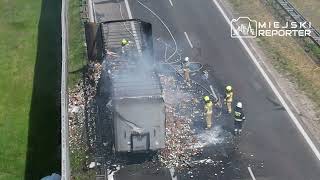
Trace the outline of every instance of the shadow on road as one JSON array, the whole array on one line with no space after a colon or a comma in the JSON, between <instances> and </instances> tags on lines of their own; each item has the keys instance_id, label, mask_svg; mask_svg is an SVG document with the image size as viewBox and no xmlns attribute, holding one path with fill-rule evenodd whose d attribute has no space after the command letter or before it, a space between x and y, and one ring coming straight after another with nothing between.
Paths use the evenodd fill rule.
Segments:
<instances>
[{"instance_id":1,"label":"shadow on road","mask_svg":"<svg viewBox=\"0 0 320 180\"><path fill-rule=\"evenodd\" d=\"M60 174L60 96L61 50L61 25L60 21L61 5L61 1L47 0L42 0L42 5L38 28L38 41L37 54L34 73L32 99L29 117L29 122L28 145L26 166L25 173L25 179L29 180L37 179L55 172Z\"/></svg>"}]
</instances>

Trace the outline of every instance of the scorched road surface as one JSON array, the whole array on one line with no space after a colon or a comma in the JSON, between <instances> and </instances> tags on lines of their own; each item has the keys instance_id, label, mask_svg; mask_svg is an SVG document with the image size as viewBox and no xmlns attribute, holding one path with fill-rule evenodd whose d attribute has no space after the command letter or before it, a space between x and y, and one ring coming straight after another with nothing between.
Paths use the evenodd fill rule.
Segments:
<instances>
[{"instance_id":1,"label":"scorched road surface","mask_svg":"<svg viewBox=\"0 0 320 180\"><path fill-rule=\"evenodd\" d=\"M240 99L244 104L245 111L247 112L247 120L245 126L245 131L241 138L238 151L247 154L248 157L263 163L258 172L255 165L251 167L252 172L256 179L265 179L282 180L286 179L295 180L317 180L320 176L320 166L319 162L304 139L298 131L287 113L255 66L239 41L240 40L230 38L230 28L214 3L210 0L144 0L142 2L156 13L166 24L176 39L179 48L183 50L182 53L191 57L191 61L199 61L211 68L211 75L215 76L219 81L224 83L219 85L222 91L223 85L230 84L234 87L236 99ZM134 18L138 18L152 23L155 39L159 37L165 41L173 45L171 37L159 20L135 0L131 0L130 5ZM203 168L198 171L205 175L210 169ZM249 174L248 167L239 170ZM245 179L252 179L252 175L247 175ZM230 179L238 178L236 176L231 176ZM203 179L209 179L204 176ZM250 166L249 162L246 166Z\"/></svg>"}]
</instances>

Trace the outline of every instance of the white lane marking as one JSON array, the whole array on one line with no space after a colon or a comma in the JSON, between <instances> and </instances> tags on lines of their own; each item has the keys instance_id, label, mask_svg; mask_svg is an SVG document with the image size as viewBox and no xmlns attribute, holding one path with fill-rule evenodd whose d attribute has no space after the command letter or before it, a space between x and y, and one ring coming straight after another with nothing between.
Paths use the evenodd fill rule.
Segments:
<instances>
[{"instance_id":1,"label":"white lane marking","mask_svg":"<svg viewBox=\"0 0 320 180\"><path fill-rule=\"evenodd\" d=\"M158 19L163 25L167 30L171 37L173 41L175 46L175 51L164 61L168 61L178 52L178 48L176 40L173 35L172 33L164 21L161 19L159 15L158 15L147 6L138 0L136 0L138 3L146 9Z\"/></svg>"},{"instance_id":2,"label":"white lane marking","mask_svg":"<svg viewBox=\"0 0 320 180\"><path fill-rule=\"evenodd\" d=\"M94 13L93 4L92 0L88 0L87 3L88 1L88 8L89 18L89 22L94 22L95 18L94 17Z\"/></svg>"},{"instance_id":3,"label":"white lane marking","mask_svg":"<svg viewBox=\"0 0 320 180\"><path fill-rule=\"evenodd\" d=\"M107 180L114 180L114 172L110 172L110 170L107 170L107 175L108 173Z\"/></svg>"},{"instance_id":4,"label":"white lane marking","mask_svg":"<svg viewBox=\"0 0 320 180\"><path fill-rule=\"evenodd\" d=\"M119 165L115 168L117 169L112 171L109 169L107 171L107 180L114 180L114 174L120 170L121 169Z\"/></svg>"},{"instance_id":5,"label":"white lane marking","mask_svg":"<svg viewBox=\"0 0 320 180\"><path fill-rule=\"evenodd\" d=\"M142 51L141 53L141 47L137 37L136 36L137 32L134 24L132 21L130 23L132 28L132 32L134 36L134 38L138 51L141 55ZM129 18L129 19L133 19L132 13L129 5L128 0L125 0L125 3L127 11Z\"/></svg>"},{"instance_id":6,"label":"white lane marking","mask_svg":"<svg viewBox=\"0 0 320 180\"><path fill-rule=\"evenodd\" d=\"M128 0L125 0L125 2L126 8L128 13L129 19L133 19L132 13L129 5Z\"/></svg>"},{"instance_id":7,"label":"white lane marking","mask_svg":"<svg viewBox=\"0 0 320 180\"><path fill-rule=\"evenodd\" d=\"M191 42L187 33L185 31L184 34L191 48L193 48L193 46Z\"/></svg>"},{"instance_id":8,"label":"white lane marking","mask_svg":"<svg viewBox=\"0 0 320 180\"><path fill-rule=\"evenodd\" d=\"M169 0L171 6L173 7L173 3L172 0Z\"/></svg>"},{"instance_id":9,"label":"white lane marking","mask_svg":"<svg viewBox=\"0 0 320 180\"><path fill-rule=\"evenodd\" d=\"M238 38L241 43L258 69L273 91L287 112L299 131L302 135L312 150L316 157L320 160L320 153L319 151L309 136L303 128L302 126L294 114L273 83L264 70L261 66L258 61L242 38ZM233 27L234 28L230 20L220 5L217 1L218 0L212 0L213 2L219 10L229 25ZM236 35L239 36L239 32L235 31Z\"/></svg>"},{"instance_id":10,"label":"white lane marking","mask_svg":"<svg viewBox=\"0 0 320 180\"><path fill-rule=\"evenodd\" d=\"M94 18L94 22L97 22L97 15L96 10L96 6L94 2L94 0L92 4L93 6L93 12Z\"/></svg>"},{"instance_id":11,"label":"white lane marking","mask_svg":"<svg viewBox=\"0 0 320 180\"><path fill-rule=\"evenodd\" d=\"M177 176L175 174L175 169L174 168L170 168L169 170L171 175L172 180L177 180Z\"/></svg>"},{"instance_id":12,"label":"white lane marking","mask_svg":"<svg viewBox=\"0 0 320 180\"><path fill-rule=\"evenodd\" d=\"M248 170L252 179L252 180L256 180L256 179L252 171L251 167L248 167Z\"/></svg>"}]
</instances>

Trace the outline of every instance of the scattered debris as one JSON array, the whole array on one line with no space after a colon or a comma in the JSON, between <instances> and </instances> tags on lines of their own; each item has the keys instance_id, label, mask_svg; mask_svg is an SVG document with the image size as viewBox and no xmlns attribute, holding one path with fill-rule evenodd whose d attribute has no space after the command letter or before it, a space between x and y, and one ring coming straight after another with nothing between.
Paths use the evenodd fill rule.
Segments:
<instances>
[{"instance_id":1,"label":"scattered debris","mask_svg":"<svg viewBox=\"0 0 320 180\"><path fill-rule=\"evenodd\" d=\"M195 139L189 125L190 120L181 118L174 115L174 112L167 112L167 125L166 132L167 130L166 148L162 150L159 156L160 161L168 167L179 167L188 166L188 162L190 162L192 156L196 155L201 151L198 149L190 149L190 144L194 143Z\"/></svg>"},{"instance_id":2,"label":"scattered debris","mask_svg":"<svg viewBox=\"0 0 320 180\"><path fill-rule=\"evenodd\" d=\"M69 111L69 141L70 149L71 153L77 152L81 150L82 150L82 145L84 144L82 136L83 129L85 120L84 119L84 114L85 110L84 103L85 99L84 98L83 84L81 81L79 84L75 86L75 88L69 90L69 107L68 105Z\"/></svg>"},{"instance_id":3,"label":"scattered debris","mask_svg":"<svg viewBox=\"0 0 320 180\"><path fill-rule=\"evenodd\" d=\"M71 154L76 153L75 157L82 161L87 161L89 157L79 157L79 154L85 154L92 144L92 141L88 141L88 137L87 131L90 131L90 127L87 123L92 116L92 110L93 100L96 94L97 85L100 77L101 71L101 65L98 63L89 63L87 67L86 71L84 75L84 79L80 80L78 84L73 88L69 90L68 114L69 116L69 145Z\"/></svg>"},{"instance_id":4,"label":"scattered debris","mask_svg":"<svg viewBox=\"0 0 320 180\"><path fill-rule=\"evenodd\" d=\"M189 148L198 141L196 137L195 138L194 132L191 128L192 121L192 117L190 113L183 113L189 108L187 104L191 102L194 99L192 95L183 89L179 88L179 82L175 80L174 76L161 76L160 80L162 84L164 93L164 99L167 105L166 112L166 132L167 136L166 141L166 145L165 149L161 150L159 154L159 159L165 166L170 167L174 167L178 168L190 166L191 160L192 162L192 157L201 153L201 148Z\"/></svg>"},{"instance_id":5,"label":"scattered debris","mask_svg":"<svg viewBox=\"0 0 320 180\"><path fill-rule=\"evenodd\" d=\"M223 161L207 156L203 159L199 160L200 156L204 155L204 148L210 145L215 145L223 143L229 143L230 139L226 138L230 136L227 132L220 127L216 125L211 130L204 130L203 107L202 98L206 93L195 85L188 86L175 75L169 74L159 76L163 90L163 94L166 106L166 147L159 152L152 162L144 168L150 168L152 164L158 167L159 163L168 168L175 168L178 170L187 170L187 174L189 178L198 179L198 172L194 171L194 167L210 166L217 169L210 174L218 176L227 172L224 167L229 167L227 161ZM71 153L79 151L87 152L91 147L96 148L95 144L96 136L89 136L96 131L97 105L96 101L98 83L100 79L102 69L102 65L98 63L89 63L84 77L75 88L69 90L69 107L70 147ZM116 162L112 157L108 158L108 163L104 160L96 161L89 157L84 157L86 164L86 168L93 169L91 168L107 167ZM109 174L113 174L120 169L120 165L116 168L107 170ZM103 149L107 149L109 142L101 141L101 145ZM111 102L106 102L103 104L105 107L110 106ZM105 158L106 154L101 153L101 158ZM263 163L259 166L263 167ZM111 71L106 73L112 73ZM117 163L123 163L119 161Z\"/></svg>"},{"instance_id":6,"label":"scattered debris","mask_svg":"<svg viewBox=\"0 0 320 180\"><path fill-rule=\"evenodd\" d=\"M96 166L100 166L101 164L97 162L91 162L88 166L88 168L92 169L96 167Z\"/></svg>"}]
</instances>

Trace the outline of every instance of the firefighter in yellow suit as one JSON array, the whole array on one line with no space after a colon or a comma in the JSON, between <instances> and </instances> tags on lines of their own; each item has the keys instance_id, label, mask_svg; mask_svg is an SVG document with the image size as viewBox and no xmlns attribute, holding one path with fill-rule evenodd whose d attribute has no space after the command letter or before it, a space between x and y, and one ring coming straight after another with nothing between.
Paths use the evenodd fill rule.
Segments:
<instances>
[{"instance_id":1,"label":"firefighter in yellow suit","mask_svg":"<svg viewBox=\"0 0 320 180\"><path fill-rule=\"evenodd\" d=\"M206 129L210 129L212 125L212 119L213 109L213 105L212 101L211 101L209 96L205 96L204 99L205 101L204 112L206 120Z\"/></svg>"},{"instance_id":2,"label":"firefighter in yellow suit","mask_svg":"<svg viewBox=\"0 0 320 180\"><path fill-rule=\"evenodd\" d=\"M122 39L121 43L122 49L122 54L124 54L126 50L126 48L129 44L129 41L126 39Z\"/></svg>"},{"instance_id":3,"label":"firefighter in yellow suit","mask_svg":"<svg viewBox=\"0 0 320 180\"><path fill-rule=\"evenodd\" d=\"M224 100L227 106L227 110L229 114L230 113L232 112L232 107L233 95L233 91L231 86L229 85L227 86L226 87L225 99Z\"/></svg>"}]
</instances>

